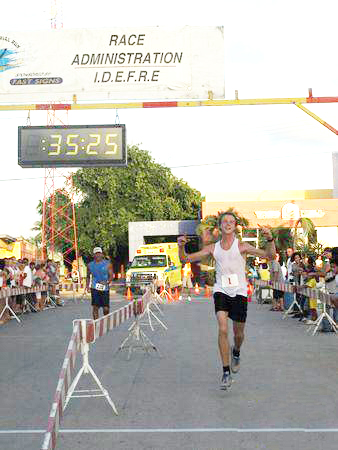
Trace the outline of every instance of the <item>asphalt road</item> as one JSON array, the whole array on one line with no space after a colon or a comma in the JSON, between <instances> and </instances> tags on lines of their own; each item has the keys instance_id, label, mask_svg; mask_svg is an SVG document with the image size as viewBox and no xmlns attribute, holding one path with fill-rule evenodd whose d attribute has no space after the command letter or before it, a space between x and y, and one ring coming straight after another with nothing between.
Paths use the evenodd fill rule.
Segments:
<instances>
[{"instance_id":1,"label":"asphalt road","mask_svg":"<svg viewBox=\"0 0 338 450\"><path fill-rule=\"evenodd\" d=\"M338 369L337 336L332 333L320 333L313 337L305 332L306 326L295 319L282 320L280 313L269 312L269 305L250 304L241 368L230 391L219 391L221 369L216 342L217 333L212 301L195 296L191 303L164 304L164 321L168 327L168 332L158 325L153 332L149 326L143 326L144 331L161 353L146 354L141 350L134 352L128 362L126 352L114 353L128 333L129 321L91 345L89 357L91 365L116 405L119 415L115 416L104 398L72 399L65 412L58 438L57 448L62 450L93 449L166 449L293 450L336 450L338 446ZM40 448L59 374L71 333L73 318L90 318L89 301L79 302L68 296L64 307L24 316L22 326L13 320L0 328L0 450L35 450ZM117 294L112 294L112 310L126 302ZM79 388L94 387L89 376L82 376ZM77 356L76 373L81 366L81 355Z\"/></svg>"}]
</instances>

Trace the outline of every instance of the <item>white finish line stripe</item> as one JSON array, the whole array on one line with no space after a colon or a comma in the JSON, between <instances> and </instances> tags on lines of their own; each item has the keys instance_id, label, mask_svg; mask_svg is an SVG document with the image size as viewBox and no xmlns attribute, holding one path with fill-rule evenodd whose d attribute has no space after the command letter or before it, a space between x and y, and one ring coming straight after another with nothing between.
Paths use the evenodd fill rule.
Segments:
<instances>
[{"instance_id":1,"label":"white finish line stripe","mask_svg":"<svg viewBox=\"0 0 338 450\"><path fill-rule=\"evenodd\" d=\"M135 429L59 429L58 433L135 433L214 433L218 432L223 433L233 432L240 433L290 433L294 432L301 433L338 433L338 428L176 428L142 429L133 428ZM42 434L47 431L38 429L34 430L13 430L0 430L0 435L9 434Z\"/></svg>"}]
</instances>

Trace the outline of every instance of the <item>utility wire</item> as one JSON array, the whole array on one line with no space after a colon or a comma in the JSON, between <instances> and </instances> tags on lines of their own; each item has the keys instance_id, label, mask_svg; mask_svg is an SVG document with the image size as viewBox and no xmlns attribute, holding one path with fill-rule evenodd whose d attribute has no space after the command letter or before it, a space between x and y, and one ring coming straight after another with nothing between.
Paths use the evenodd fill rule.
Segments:
<instances>
[{"instance_id":1,"label":"utility wire","mask_svg":"<svg viewBox=\"0 0 338 450\"><path fill-rule=\"evenodd\" d=\"M234 160L222 162L203 163L199 164L193 164L177 166L171 166L168 168L173 169L181 168L198 167L216 165L220 165L249 162L256 162L270 160L278 159L295 158L305 156L302 154L296 155L292 154L290 155L284 155L273 157L256 158L252 159L238 160ZM319 154L332 154L332 152L322 152ZM311 155L306 155L309 156L313 156ZM315 156L315 154L312 155Z\"/></svg>"},{"instance_id":2,"label":"utility wire","mask_svg":"<svg viewBox=\"0 0 338 450\"><path fill-rule=\"evenodd\" d=\"M280 159L295 158L305 156L304 154L299 154L297 155L293 154L288 155L284 155L272 157L256 158L251 159L235 160L219 162L204 163L198 164L191 164L176 166L170 166L167 168L172 169L198 167L208 166L221 165L234 164L241 163L256 162L270 160ZM40 176L38 177L17 178L5 179L0 179L0 182L19 181L33 180L44 179L44 176ZM321 155L326 154L331 154L333 153L328 151L326 152L320 152ZM316 156L315 152L314 154L306 155L307 157L312 156ZM63 178L63 176L55 176L55 178Z\"/></svg>"}]
</instances>

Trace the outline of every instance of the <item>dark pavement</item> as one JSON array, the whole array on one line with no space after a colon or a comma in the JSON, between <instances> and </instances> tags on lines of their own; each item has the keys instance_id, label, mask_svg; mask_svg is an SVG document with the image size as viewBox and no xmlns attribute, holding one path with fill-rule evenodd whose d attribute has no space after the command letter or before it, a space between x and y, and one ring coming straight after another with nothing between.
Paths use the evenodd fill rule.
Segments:
<instances>
[{"instance_id":1,"label":"dark pavement","mask_svg":"<svg viewBox=\"0 0 338 450\"><path fill-rule=\"evenodd\" d=\"M147 354L140 350L133 353L129 362L125 352L114 353L127 334L130 321L117 328L91 346L89 356L90 363L120 412L116 417L104 398L72 399L64 414L57 448L65 450L78 449L198 449L336 450L338 446L338 338L332 333L318 333L315 337L306 333L306 326L294 319L281 320L281 313L269 312L269 305L250 304L241 368L230 391L219 391L221 372L217 346L217 332L212 301L194 296L192 303L164 304L164 321L168 327L168 332L159 326L153 331L147 325L142 329L158 348L162 356L154 352ZM35 450L40 448L59 374L71 333L73 318L90 318L89 301L77 302L69 296L64 307L24 316L22 327L13 320L0 328L0 450L16 449ZM111 296L113 310L126 303L117 293ZM79 387L94 387L90 378L85 375L81 380ZM78 354L75 374L81 366L81 355Z\"/></svg>"}]
</instances>

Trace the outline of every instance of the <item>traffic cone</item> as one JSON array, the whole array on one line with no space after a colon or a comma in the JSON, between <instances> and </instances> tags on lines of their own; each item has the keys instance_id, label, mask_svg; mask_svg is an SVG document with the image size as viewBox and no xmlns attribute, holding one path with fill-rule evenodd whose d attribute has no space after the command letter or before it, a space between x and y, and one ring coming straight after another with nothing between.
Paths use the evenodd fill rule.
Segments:
<instances>
[{"instance_id":1,"label":"traffic cone","mask_svg":"<svg viewBox=\"0 0 338 450\"><path fill-rule=\"evenodd\" d=\"M171 302L174 300L173 297L172 292L170 287L169 286L168 292L169 296L168 294L168 301Z\"/></svg>"},{"instance_id":2,"label":"traffic cone","mask_svg":"<svg viewBox=\"0 0 338 450\"><path fill-rule=\"evenodd\" d=\"M199 295L200 293L200 289L197 282L195 285L195 287L194 291L196 295Z\"/></svg>"},{"instance_id":3,"label":"traffic cone","mask_svg":"<svg viewBox=\"0 0 338 450\"><path fill-rule=\"evenodd\" d=\"M210 297L211 294L209 286L206 284L205 287L205 297L208 297L206 298Z\"/></svg>"},{"instance_id":4,"label":"traffic cone","mask_svg":"<svg viewBox=\"0 0 338 450\"><path fill-rule=\"evenodd\" d=\"M247 298L248 302L251 302L252 300L253 289L253 285L249 283L248 282L247 289Z\"/></svg>"},{"instance_id":5,"label":"traffic cone","mask_svg":"<svg viewBox=\"0 0 338 450\"><path fill-rule=\"evenodd\" d=\"M175 301L179 301L179 293L177 287L175 289L174 297Z\"/></svg>"},{"instance_id":6,"label":"traffic cone","mask_svg":"<svg viewBox=\"0 0 338 450\"><path fill-rule=\"evenodd\" d=\"M128 301L132 300L133 297L132 294L130 287L127 288L126 298Z\"/></svg>"}]
</instances>

